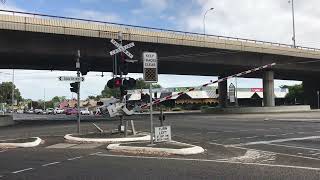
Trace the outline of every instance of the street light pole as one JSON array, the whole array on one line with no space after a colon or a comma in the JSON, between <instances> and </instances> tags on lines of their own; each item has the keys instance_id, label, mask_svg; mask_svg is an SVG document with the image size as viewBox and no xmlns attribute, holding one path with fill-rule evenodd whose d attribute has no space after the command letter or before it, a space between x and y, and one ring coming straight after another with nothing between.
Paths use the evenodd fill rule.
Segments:
<instances>
[{"instance_id":1,"label":"street light pole","mask_svg":"<svg viewBox=\"0 0 320 180\"><path fill-rule=\"evenodd\" d=\"M205 20L206 16L209 11L214 10L214 8L209 8L211 9L208 9L205 13L203 17L203 28L204 34L203 32L204 36L206 35L206 31Z\"/></svg>"},{"instance_id":2,"label":"street light pole","mask_svg":"<svg viewBox=\"0 0 320 180\"><path fill-rule=\"evenodd\" d=\"M294 0L289 0L289 3L291 3L292 9L292 19L293 31L293 35L292 39L293 43L293 47L296 48L296 40L295 25L295 20L294 5Z\"/></svg>"}]
</instances>

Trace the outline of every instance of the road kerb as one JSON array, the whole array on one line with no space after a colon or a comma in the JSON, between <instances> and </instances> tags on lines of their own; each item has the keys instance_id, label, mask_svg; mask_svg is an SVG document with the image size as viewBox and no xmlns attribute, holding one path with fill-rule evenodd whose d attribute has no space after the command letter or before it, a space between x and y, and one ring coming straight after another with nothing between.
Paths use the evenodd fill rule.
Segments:
<instances>
[{"instance_id":1,"label":"road kerb","mask_svg":"<svg viewBox=\"0 0 320 180\"><path fill-rule=\"evenodd\" d=\"M0 143L0 147L21 147L25 148L30 147L35 147L39 145L41 143L42 139L38 137L34 137L35 139L36 140L32 142L18 143Z\"/></svg>"},{"instance_id":2,"label":"road kerb","mask_svg":"<svg viewBox=\"0 0 320 180\"><path fill-rule=\"evenodd\" d=\"M136 137L118 138L85 138L75 137L71 135L73 134L68 134L64 136L65 139L71 141L79 142L92 143L108 143L125 142L143 141L147 141L150 140L150 135L146 135L141 137Z\"/></svg>"},{"instance_id":3,"label":"road kerb","mask_svg":"<svg viewBox=\"0 0 320 180\"><path fill-rule=\"evenodd\" d=\"M120 144L111 144L107 146L107 149L110 150L119 152L123 152L149 154L159 154L164 155L162 154L169 155L188 155L199 154L204 152L204 150L202 147L189 144L182 143L173 141L173 142L186 145L190 145L192 147L178 149L168 148L163 148L143 147L138 147L128 146L124 146Z\"/></svg>"}]
</instances>

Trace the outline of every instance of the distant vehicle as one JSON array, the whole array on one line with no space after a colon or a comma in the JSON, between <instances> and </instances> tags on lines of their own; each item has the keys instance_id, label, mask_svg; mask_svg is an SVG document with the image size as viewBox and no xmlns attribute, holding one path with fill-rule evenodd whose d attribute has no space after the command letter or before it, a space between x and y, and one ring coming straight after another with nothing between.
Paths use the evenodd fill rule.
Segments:
<instances>
[{"instance_id":1,"label":"distant vehicle","mask_svg":"<svg viewBox=\"0 0 320 180\"><path fill-rule=\"evenodd\" d=\"M43 110L41 109L35 109L34 112L36 114L43 114Z\"/></svg>"},{"instance_id":2,"label":"distant vehicle","mask_svg":"<svg viewBox=\"0 0 320 180\"><path fill-rule=\"evenodd\" d=\"M54 109L53 108L49 108L46 110L46 114L54 114Z\"/></svg>"},{"instance_id":3,"label":"distant vehicle","mask_svg":"<svg viewBox=\"0 0 320 180\"><path fill-rule=\"evenodd\" d=\"M63 109L55 108L54 110L54 114L63 114L64 112L64 110Z\"/></svg>"},{"instance_id":4,"label":"distant vehicle","mask_svg":"<svg viewBox=\"0 0 320 180\"><path fill-rule=\"evenodd\" d=\"M20 110L17 110L18 115L19 114L23 114L24 112L25 111L18 109Z\"/></svg>"},{"instance_id":5,"label":"distant vehicle","mask_svg":"<svg viewBox=\"0 0 320 180\"><path fill-rule=\"evenodd\" d=\"M25 113L29 114L33 114L34 112L34 111L30 109L31 110L26 110Z\"/></svg>"},{"instance_id":6,"label":"distant vehicle","mask_svg":"<svg viewBox=\"0 0 320 180\"><path fill-rule=\"evenodd\" d=\"M80 111L81 116L82 115L90 115L90 111L86 108L82 109Z\"/></svg>"},{"instance_id":7,"label":"distant vehicle","mask_svg":"<svg viewBox=\"0 0 320 180\"><path fill-rule=\"evenodd\" d=\"M65 112L66 115L74 115L78 114L78 113L77 109L72 108L68 108Z\"/></svg>"}]
</instances>

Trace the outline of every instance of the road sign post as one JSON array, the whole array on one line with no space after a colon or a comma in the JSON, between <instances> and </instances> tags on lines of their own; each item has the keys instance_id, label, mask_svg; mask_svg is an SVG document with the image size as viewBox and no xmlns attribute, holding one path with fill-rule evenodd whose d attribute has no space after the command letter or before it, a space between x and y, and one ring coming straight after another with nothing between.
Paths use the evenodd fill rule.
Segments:
<instances>
[{"instance_id":1,"label":"road sign post","mask_svg":"<svg viewBox=\"0 0 320 180\"><path fill-rule=\"evenodd\" d=\"M157 53L153 52L144 52L142 56L143 56L143 66L144 80L145 82L149 82L149 88L150 104L152 104L152 83L154 83L158 82L158 62ZM152 105L150 105L150 143L153 144L153 136L154 138L153 129L153 112Z\"/></svg>"}]
</instances>

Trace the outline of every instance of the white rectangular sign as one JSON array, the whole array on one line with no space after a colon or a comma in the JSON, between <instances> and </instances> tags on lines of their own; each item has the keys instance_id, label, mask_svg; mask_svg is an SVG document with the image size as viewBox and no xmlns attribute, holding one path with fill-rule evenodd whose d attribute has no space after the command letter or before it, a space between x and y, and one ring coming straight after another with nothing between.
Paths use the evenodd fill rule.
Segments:
<instances>
[{"instance_id":1,"label":"white rectangular sign","mask_svg":"<svg viewBox=\"0 0 320 180\"><path fill-rule=\"evenodd\" d=\"M143 55L143 68L157 68L158 66L158 62L157 64L158 59L157 57L157 53L153 52L144 52Z\"/></svg>"},{"instance_id":2,"label":"white rectangular sign","mask_svg":"<svg viewBox=\"0 0 320 180\"><path fill-rule=\"evenodd\" d=\"M61 76L57 78L61 81L72 81L77 82L84 81L84 77L69 76Z\"/></svg>"},{"instance_id":3,"label":"white rectangular sign","mask_svg":"<svg viewBox=\"0 0 320 180\"><path fill-rule=\"evenodd\" d=\"M171 141L171 126L164 126L160 127L155 127L155 142L162 142Z\"/></svg>"}]
</instances>

